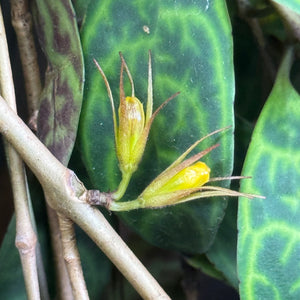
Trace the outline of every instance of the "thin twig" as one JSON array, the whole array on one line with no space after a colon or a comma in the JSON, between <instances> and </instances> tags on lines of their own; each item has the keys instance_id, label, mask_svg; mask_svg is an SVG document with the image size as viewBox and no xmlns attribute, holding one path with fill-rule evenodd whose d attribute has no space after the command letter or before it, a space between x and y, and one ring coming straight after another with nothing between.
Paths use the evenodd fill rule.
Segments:
<instances>
[{"instance_id":1,"label":"thin twig","mask_svg":"<svg viewBox=\"0 0 300 300\"><path fill-rule=\"evenodd\" d=\"M64 257L70 278L73 292L73 295L76 300L88 300L89 298L84 278L81 265L79 253L77 248L76 241L74 226L73 222L69 219L64 216L58 215L59 222L62 239Z\"/></svg>"},{"instance_id":2,"label":"thin twig","mask_svg":"<svg viewBox=\"0 0 300 300\"><path fill-rule=\"evenodd\" d=\"M119 236L111 226L99 210L90 206L87 202L87 190L72 171L63 166L37 138L18 116L9 108L2 97L0 97L0 131L4 136L16 149L41 183L45 191L49 196L49 205L60 213L71 219L81 227L94 241L98 246L109 258L133 286L143 299L154 299L161 300L170 299L165 292Z\"/></svg>"},{"instance_id":3,"label":"thin twig","mask_svg":"<svg viewBox=\"0 0 300 300\"><path fill-rule=\"evenodd\" d=\"M41 91L41 84L39 67L32 29L32 17L28 7L28 0L11 0L11 10L12 24L16 33L19 50L22 66L25 85L25 89L29 114L29 126L36 131L37 129L37 117L39 105L39 99ZM43 264L40 245L37 240L36 250L37 266L41 297L46 300L49 299L48 288L45 272Z\"/></svg>"},{"instance_id":4,"label":"thin twig","mask_svg":"<svg viewBox=\"0 0 300 300\"><path fill-rule=\"evenodd\" d=\"M5 148L8 160L8 167L10 171L10 174L14 199L14 203L16 218L16 238L15 243L20 255L23 271L28 299L40 299L40 295L36 262L36 245L37 239L36 234L31 223L30 213L28 203L27 190L24 169L22 161L18 154L10 145L6 144ZM0 85L1 95L3 95L11 108L16 112L16 108L14 88L6 38L1 8L0 6L0 59L1 63L0 70Z\"/></svg>"},{"instance_id":5,"label":"thin twig","mask_svg":"<svg viewBox=\"0 0 300 300\"><path fill-rule=\"evenodd\" d=\"M69 300L74 300L71 283L68 272L63 255L63 249L61 237L61 232L59 227L59 223L57 214L54 209L47 205L47 212L50 231L51 240L53 255L54 262L56 275L57 297L60 299Z\"/></svg>"},{"instance_id":6,"label":"thin twig","mask_svg":"<svg viewBox=\"0 0 300 300\"><path fill-rule=\"evenodd\" d=\"M32 30L32 18L31 14L28 9L28 0L11 0L11 8L12 24L14 28L16 33L17 39L24 76L25 83L25 87L30 118L30 126L36 130L36 122L37 114L39 106L39 99L41 92L41 85L40 74L37 56Z\"/></svg>"},{"instance_id":7,"label":"thin twig","mask_svg":"<svg viewBox=\"0 0 300 300\"><path fill-rule=\"evenodd\" d=\"M47 212L50 228L50 232L52 243L52 247L57 277L58 297L65 300L82 299L89 299L80 261L80 256L77 247L75 234L72 221L62 215L58 216L55 210L52 209L48 204L51 200L47 199L49 195L45 194L47 202Z\"/></svg>"},{"instance_id":8,"label":"thin twig","mask_svg":"<svg viewBox=\"0 0 300 300\"><path fill-rule=\"evenodd\" d=\"M39 299L40 297L36 259L36 249L37 237L35 232L33 229L29 212L27 199L26 186L24 175L23 163L18 155L10 145L6 144L6 152L8 156L11 181L13 194L16 219L16 235L15 244L19 252L21 260L25 283L28 299Z\"/></svg>"},{"instance_id":9,"label":"thin twig","mask_svg":"<svg viewBox=\"0 0 300 300\"><path fill-rule=\"evenodd\" d=\"M41 299L46 300L50 300L50 298L48 288L48 284L46 274L42 257L42 253L40 244L38 239L37 238L36 249L36 263L37 267L38 277L40 292ZM32 223L33 228L36 234L37 234L37 228L33 210L32 205L32 203L30 195L26 173L25 172L26 191L27 189L28 205L30 214L30 218Z\"/></svg>"}]
</instances>

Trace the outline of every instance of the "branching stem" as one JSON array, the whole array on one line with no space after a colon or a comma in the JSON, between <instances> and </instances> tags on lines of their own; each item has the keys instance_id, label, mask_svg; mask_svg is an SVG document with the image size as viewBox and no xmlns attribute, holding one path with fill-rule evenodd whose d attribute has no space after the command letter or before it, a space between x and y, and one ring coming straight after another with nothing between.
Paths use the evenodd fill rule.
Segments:
<instances>
[{"instance_id":1,"label":"branching stem","mask_svg":"<svg viewBox=\"0 0 300 300\"><path fill-rule=\"evenodd\" d=\"M150 274L119 236L107 221L100 211L90 206L87 202L87 195L89 194L82 183L76 177L75 173L63 166L37 138L24 123L8 106L2 97L0 97L0 131L19 153L30 168L38 178L49 198L49 205L57 211L69 218L79 225L94 241L99 247L110 259L144 299L170 299L154 278Z\"/></svg>"}]
</instances>

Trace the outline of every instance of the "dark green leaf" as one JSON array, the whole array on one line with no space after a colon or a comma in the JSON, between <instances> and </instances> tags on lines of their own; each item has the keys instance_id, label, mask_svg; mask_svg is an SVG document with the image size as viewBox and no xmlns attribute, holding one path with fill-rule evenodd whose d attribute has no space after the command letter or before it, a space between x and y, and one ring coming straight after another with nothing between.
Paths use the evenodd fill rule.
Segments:
<instances>
[{"instance_id":1,"label":"dark green leaf","mask_svg":"<svg viewBox=\"0 0 300 300\"><path fill-rule=\"evenodd\" d=\"M119 72L120 64L118 52L122 51L129 67L135 83L136 96L144 102L147 98L147 60L148 50L152 49L154 88L154 106L158 107L164 100L176 92L181 91L180 95L165 108L154 122L149 141L143 161L138 171L134 176L126 198L133 199L144 189L146 185L195 141L213 130L233 124L233 97L234 91L232 55L231 29L224 1L211 2L203 1L144 1L94 1L90 3L85 22L81 32L86 66L86 76L85 99L81 121L80 132L81 146L85 164L95 187L101 190L111 190L116 189L120 179L115 153L111 109L103 81L93 62L93 57L98 60L110 82L115 100L118 99ZM209 199L158 210L147 210L122 213L122 218L148 241L156 245L192 253L200 253L208 249L214 238L226 206L226 199ZM221 146L204 159L212 170L212 176L226 176L231 174L232 168L233 136L229 131L211 139L200 146L203 149L219 141Z\"/></svg>"},{"instance_id":2,"label":"dark green leaf","mask_svg":"<svg viewBox=\"0 0 300 300\"><path fill-rule=\"evenodd\" d=\"M202 254L198 255L196 255L191 257L185 258L186 262L191 266L196 269L200 269L202 273L203 273L211 277L215 278L219 280L224 280L224 277L214 266L207 258L206 255Z\"/></svg>"},{"instance_id":3,"label":"dark green leaf","mask_svg":"<svg viewBox=\"0 0 300 300\"><path fill-rule=\"evenodd\" d=\"M255 128L247 155L243 171L243 175L251 175L253 179L242 181L241 192L253 193L264 195L267 199L256 199L250 200L243 198L239 198L238 221L239 234L238 239L238 271L240 283L241 299L300 299L300 268L298 262L300 258L300 240L299 231L300 225L299 188L300 176L299 172L300 144L299 130L300 126L300 97L289 82L289 75L292 59L292 53L290 49L285 56L272 91L265 105Z\"/></svg>"},{"instance_id":4,"label":"dark green leaf","mask_svg":"<svg viewBox=\"0 0 300 300\"><path fill-rule=\"evenodd\" d=\"M237 226L236 222L237 216L237 199L231 199L228 206L226 210L226 214L222 223L221 224L215 240L212 246L206 254L208 258L214 265L217 270L222 273L230 285L231 284L234 288L238 289L237 267L236 258L237 236Z\"/></svg>"}]
</instances>

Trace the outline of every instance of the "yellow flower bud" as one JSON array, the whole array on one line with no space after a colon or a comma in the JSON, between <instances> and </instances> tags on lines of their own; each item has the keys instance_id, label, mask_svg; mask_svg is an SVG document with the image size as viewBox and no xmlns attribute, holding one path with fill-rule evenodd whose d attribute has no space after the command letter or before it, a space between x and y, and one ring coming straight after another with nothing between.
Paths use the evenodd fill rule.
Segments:
<instances>
[{"instance_id":1,"label":"yellow flower bud","mask_svg":"<svg viewBox=\"0 0 300 300\"><path fill-rule=\"evenodd\" d=\"M121 102L119 109L119 124L116 142L116 146L117 154L120 165L121 170L126 173L127 172L132 173L136 169L139 162L143 153L136 150L140 147L135 148L138 142L144 143L143 141L139 141L142 137L145 124L145 116L143 106L141 102L135 97L126 97L124 101Z\"/></svg>"},{"instance_id":2,"label":"yellow flower bud","mask_svg":"<svg viewBox=\"0 0 300 300\"><path fill-rule=\"evenodd\" d=\"M168 193L176 191L196 188L201 186L208 182L210 174L210 168L204 163L199 161L191 166L187 167L179 172L173 177L163 186L159 189L157 191L158 194L164 193Z\"/></svg>"}]
</instances>

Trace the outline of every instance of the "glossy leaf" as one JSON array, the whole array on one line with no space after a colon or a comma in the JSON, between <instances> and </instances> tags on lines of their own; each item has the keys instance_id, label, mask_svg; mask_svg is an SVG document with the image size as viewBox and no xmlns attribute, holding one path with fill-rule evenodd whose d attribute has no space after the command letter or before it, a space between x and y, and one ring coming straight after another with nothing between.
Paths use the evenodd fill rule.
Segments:
<instances>
[{"instance_id":1,"label":"glossy leaf","mask_svg":"<svg viewBox=\"0 0 300 300\"><path fill-rule=\"evenodd\" d=\"M292 62L292 53L290 49L285 56L278 74L275 84L256 125L243 170L243 174L253 176L252 180L246 180L242 182L241 191L264 195L267 199L258 199L248 200L244 198L239 198L238 219L239 234L238 239L238 272L240 283L240 291L241 299L300 299L300 268L298 262L300 258L300 214L299 199L300 191L299 186L300 176L299 172L300 144L299 130L300 126L300 97L289 81L289 75Z\"/></svg>"},{"instance_id":2,"label":"glossy leaf","mask_svg":"<svg viewBox=\"0 0 300 300\"><path fill-rule=\"evenodd\" d=\"M229 201L225 216L220 226L213 245L206 253L207 257L217 270L222 273L228 283L236 289L238 289L237 262L237 210L238 202L236 198L229 199ZM235 174L240 174L241 170L242 160L245 156L249 143L253 129L248 122L243 119L238 119L236 123L235 138ZM239 181L232 181L231 188L238 191L239 185ZM251 179L243 179L247 181Z\"/></svg>"},{"instance_id":3,"label":"glossy leaf","mask_svg":"<svg viewBox=\"0 0 300 300\"><path fill-rule=\"evenodd\" d=\"M118 52L122 51L134 80L136 95L144 104L147 97L147 63L148 49L152 51L154 87L154 107L158 107L164 100L176 92L181 90L181 94L164 108L154 122L144 157L138 171L134 176L125 199L133 199L165 168L199 138L216 129L233 124L233 97L234 91L232 55L231 29L224 1L207 2L179 1L113 1L91 1L81 33L86 67L86 83L80 129L81 146L85 164L95 188L108 191L116 189L120 180L120 175L115 155L111 108L103 81L93 62L93 57L99 62L110 83L115 100L118 102L120 62ZM191 253L200 253L208 249L213 241L226 206L226 199L208 199L157 210L140 210L120 214L124 221L151 243L162 247L175 249ZM212 168L212 176L227 176L231 174L232 168L233 136L228 131L210 139L201 145L201 150L219 141L221 146L203 159Z\"/></svg>"},{"instance_id":4,"label":"glossy leaf","mask_svg":"<svg viewBox=\"0 0 300 300\"><path fill-rule=\"evenodd\" d=\"M297 0L272 0L272 1L285 6L297 13L300 13L300 2Z\"/></svg>"},{"instance_id":5,"label":"glossy leaf","mask_svg":"<svg viewBox=\"0 0 300 300\"><path fill-rule=\"evenodd\" d=\"M212 246L206 254L208 259L220 273L222 273L225 278L227 282L235 288L238 289L237 265L236 258L237 236L237 199L230 199L229 204L226 210L226 214L222 223L221 224L215 240Z\"/></svg>"},{"instance_id":6,"label":"glossy leaf","mask_svg":"<svg viewBox=\"0 0 300 300\"><path fill-rule=\"evenodd\" d=\"M83 60L79 35L72 5L70 0L65 0L61 1L57 0L46 1L37 0L35 13L36 27L42 49L43 48L48 64L45 80L45 85L42 93L37 125L38 129L37 135L40 139L61 162L67 164L74 146L80 114L83 92Z\"/></svg>"}]
</instances>

